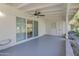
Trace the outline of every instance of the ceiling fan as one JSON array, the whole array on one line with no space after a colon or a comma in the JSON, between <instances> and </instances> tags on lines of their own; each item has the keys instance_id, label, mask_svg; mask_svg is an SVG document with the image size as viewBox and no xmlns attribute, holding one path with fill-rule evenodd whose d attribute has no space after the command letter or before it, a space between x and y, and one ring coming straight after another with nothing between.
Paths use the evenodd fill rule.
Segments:
<instances>
[{"instance_id":1,"label":"ceiling fan","mask_svg":"<svg viewBox=\"0 0 79 59\"><path fill-rule=\"evenodd\" d=\"M39 16L37 17L42 16L46 16L44 14L40 14L42 13L38 11L35 11L33 15L35 16Z\"/></svg>"}]
</instances>

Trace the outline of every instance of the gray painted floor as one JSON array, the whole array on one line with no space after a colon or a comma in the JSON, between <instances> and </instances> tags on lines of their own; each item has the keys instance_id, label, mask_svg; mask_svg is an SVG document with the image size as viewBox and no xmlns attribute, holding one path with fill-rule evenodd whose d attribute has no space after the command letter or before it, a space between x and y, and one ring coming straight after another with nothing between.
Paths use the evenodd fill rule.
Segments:
<instances>
[{"instance_id":1,"label":"gray painted floor","mask_svg":"<svg viewBox=\"0 0 79 59\"><path fill-rule=\"evenodd\" d=\"M42 36L42 37L35 39L25 43L18 45L15 46L4 50L0 51L0 53L6 53L7 57L8 55L11 56L65 56L65 42L64 38L59 37L55 36Z\"/></svg>"}]
</instances>

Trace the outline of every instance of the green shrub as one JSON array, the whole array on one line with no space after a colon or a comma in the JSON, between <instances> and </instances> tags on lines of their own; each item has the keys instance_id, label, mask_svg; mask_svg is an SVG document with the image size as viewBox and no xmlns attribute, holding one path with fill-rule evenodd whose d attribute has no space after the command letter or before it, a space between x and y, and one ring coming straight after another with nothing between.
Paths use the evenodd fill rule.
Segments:
<instances>
[{"instance_id":1,"label":"green shrub","mask_svg":"<svg viewBox=\"0 0 79 59\"><path fill-rule=\"evenodd\" d=\"M79 37L79 32L77 32L76 35L77 36Z\"/></svg>"}]
</instances>

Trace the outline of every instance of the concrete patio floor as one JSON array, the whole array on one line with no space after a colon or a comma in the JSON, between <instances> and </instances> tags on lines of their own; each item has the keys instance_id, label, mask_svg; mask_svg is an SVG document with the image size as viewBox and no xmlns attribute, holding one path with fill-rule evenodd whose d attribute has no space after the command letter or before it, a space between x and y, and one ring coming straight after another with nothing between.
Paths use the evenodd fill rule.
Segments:
<instances>
[{"instance_id":1,"label":"concrete patio floor","mask_svg":"<svg viewBox=\"0 0 79 59\"><path fill-rule=\"evenodd\" d=\"M7 49L3 50L0 51L0 53L8 53L5 55L10 56L65 56L66 55L65 48L66 48L65 45L65 39L60 37L54 36L46 35L44 36L43 36L39 38L26 42L22 44L17 45Z\"/></svg>"}]
</instances>

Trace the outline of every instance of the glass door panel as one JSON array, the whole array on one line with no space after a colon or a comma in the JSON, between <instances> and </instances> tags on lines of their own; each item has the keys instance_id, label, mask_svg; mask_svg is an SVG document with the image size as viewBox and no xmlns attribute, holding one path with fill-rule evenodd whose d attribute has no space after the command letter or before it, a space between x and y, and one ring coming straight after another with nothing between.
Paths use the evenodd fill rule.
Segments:
<instances>
[{"instance_id":1,"label":"glass door panel","mask_svg":"<svg viewBox=\"0 0 79 59\"><path fill-rule=\"evenodd\" d=\"M27 37L29 38L33 36L33 21L31 20L27 20Z\"/></svg>"},{"instance_id":2,"label":"glass door panel","mask_svg":"<svg viewBox=\"0 0 79 59\"><path fill-rule=\"evenodd\" d=\"M34 36L38 36L38 21L34 21Z\"/></svg>"},{"instance_id":3,"label":"glass door panel","mask_svg":"<svg viewBox=\"0 0 79 59\"><path fill-rule=\"evenodd\" d=\"M19 41L27 39L26 38L26 19L20 17L16 17L16 41Z\"/></svg>"}]
</instances>

